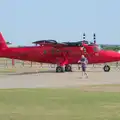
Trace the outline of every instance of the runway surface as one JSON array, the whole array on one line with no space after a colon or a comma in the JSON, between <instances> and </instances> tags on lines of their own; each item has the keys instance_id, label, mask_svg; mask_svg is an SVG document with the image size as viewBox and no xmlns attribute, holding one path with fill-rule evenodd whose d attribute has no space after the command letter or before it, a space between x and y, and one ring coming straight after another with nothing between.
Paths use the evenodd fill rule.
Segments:
<instances>
[{"instance_id":1,"label":"runway surface","mask_svg":"<svg viewBox=\"0 0 120 120\"><path fill-rule=\"evenodd\" d=\"M82 85L91 85L108 84L120 84L120 70L114 69L109 72L102 72L104 71L100 68L96 68L94 69L90 69L88 70L89 78L87 79L81 79L81 71L75 70L73 72L57 73L56 74L55 69L43 70L39 72L35 72L35 70L27 71L29 70L22 69L22 70L15 73L7 74L1 74L0 77L0 86L1 90L3 88L55 88L72 87L79 87Z\"/></svg>"}]
</instances>

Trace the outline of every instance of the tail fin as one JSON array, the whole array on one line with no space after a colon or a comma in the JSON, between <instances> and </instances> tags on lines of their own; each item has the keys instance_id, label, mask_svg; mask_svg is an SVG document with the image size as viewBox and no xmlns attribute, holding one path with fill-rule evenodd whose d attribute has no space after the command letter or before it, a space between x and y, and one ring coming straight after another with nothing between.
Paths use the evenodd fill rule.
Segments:
<instances>
[{"instance_id":1,"label":"tail fin","mask_svg":"<svg viewBox=\"0 0 120 120\"><path fill-rule=\"evenodd\" d=\"M4 38L1 32L0 33L0 48L8 48L8 47Z\"/></svg>"}]
</instances>

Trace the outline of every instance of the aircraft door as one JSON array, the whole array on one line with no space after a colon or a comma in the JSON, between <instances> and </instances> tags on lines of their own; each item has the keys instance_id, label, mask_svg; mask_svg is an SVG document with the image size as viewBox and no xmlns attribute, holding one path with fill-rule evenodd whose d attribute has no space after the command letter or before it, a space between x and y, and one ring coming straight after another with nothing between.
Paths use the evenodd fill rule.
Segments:
<instances>
[{"instance_id":1,"label":"aircraft door","mask_svg":"<svg viewBox=\"0 0 120 120\"><path fill-rule=\"evenodd\" d=\"M81 48L81 54L82 54L89 58L93 57L96 53L97 50L95 50L97 49L92 46L84 46L82 47Z\"/></svg>"},{"instance_id":2,"label":"aircraft door","mask_svg":"<svg viewBox=\"0 0 120 120\"><path fill-rule=\"evenodd\" d=\"M86 47L82 46L84 47L80 47L80 53L85 55L86 53L87 55L87 51L88 52Z\"/></svg>"}]
</instances>

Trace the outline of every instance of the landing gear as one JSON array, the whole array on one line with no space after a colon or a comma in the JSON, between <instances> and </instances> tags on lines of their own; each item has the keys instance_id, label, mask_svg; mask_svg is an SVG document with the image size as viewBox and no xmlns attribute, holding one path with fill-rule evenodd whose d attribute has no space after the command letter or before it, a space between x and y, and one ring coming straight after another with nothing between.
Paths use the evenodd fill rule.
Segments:
<instances>
[{"instance_id":1,"label":"landing gear","mask_svg":"<svg viewBox=\"0 0 120 120\"><path fill-rule=\"evenodd\" d=\"M65 71L68 72L72 72L72 67L70 65L66 65L65 67Z\"/></svg>"},{"instance_id":2,"label":"landing gear","mask_svg":"<svg viewBox=\"0 0 120 120\"><path fill-rule=\"evenodd\" d=\"M110 66L109 65L105 65L103 68L104 72L109 72L110 70Z\"/></svg>"},{"instance_id":3,"label":"landing gear","mask_svg":"<svg viewBox=\"0 0 120 120\"><path fill-rule=\"evenodd\" d=\"M58 73L63 72L64 72L65 69L66 72L72 72L72 67L70 65L66 65L64 70L64 68L65 67L59 66L56 67L56 72L60 72Z\"/></svg>"},{"instance_id":4,"label":"landing gear","mask_svg":"<svg viewBox=\"0 0 120 120\"><path fill-rule=\"evenodd\" d=\"M57 66L56 68L56 72L64 72L63 67L61 66Z\"/></svg>"}]
</instances>

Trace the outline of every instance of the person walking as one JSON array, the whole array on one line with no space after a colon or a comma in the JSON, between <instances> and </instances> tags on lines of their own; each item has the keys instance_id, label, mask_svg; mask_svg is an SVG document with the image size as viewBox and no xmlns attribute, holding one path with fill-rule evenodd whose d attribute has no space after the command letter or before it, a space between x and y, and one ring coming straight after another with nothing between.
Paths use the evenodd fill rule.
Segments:
<instances>
[{"instance_id":1,"label":"person walking","mask_svg":"<svg viewBox=\"0 0 120 120\"><path fill-rule=\"evenodd\" d=\"M82 78L85 74L86 78L88 78L88 73L87 75L86 69L88 62L87 58L83 55L82 54L80 61L79 59L78 63L81 63L82 73Z\"/></svg>"}]
</instances>

